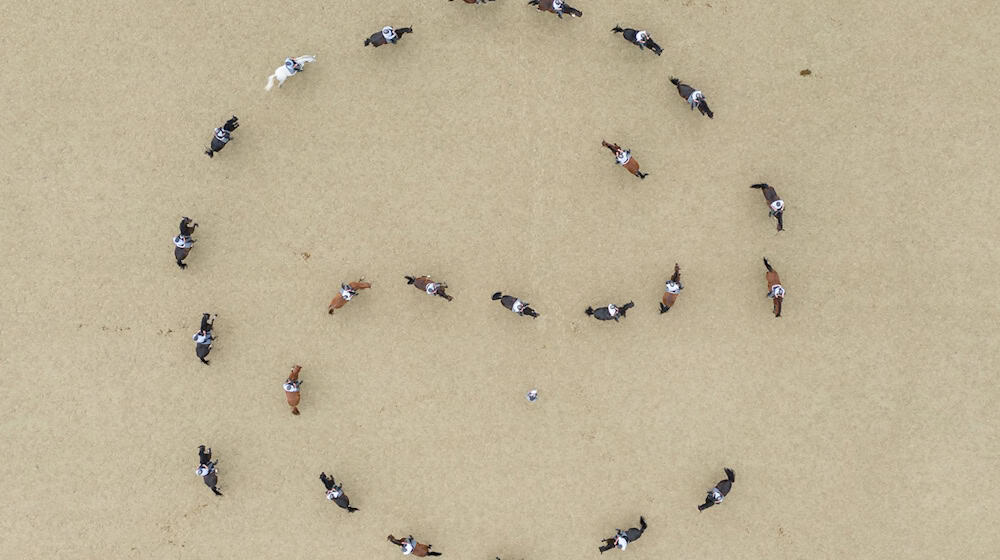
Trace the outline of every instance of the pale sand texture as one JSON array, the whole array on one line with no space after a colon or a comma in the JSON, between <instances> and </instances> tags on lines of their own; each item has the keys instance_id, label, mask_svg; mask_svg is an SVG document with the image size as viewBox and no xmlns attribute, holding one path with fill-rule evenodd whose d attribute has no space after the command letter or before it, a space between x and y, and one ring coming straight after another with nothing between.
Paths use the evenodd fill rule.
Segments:
<instances>
[{"instance_id":1,"label":"pale sand texture","mask_svg":"<svg viewBox=\"0 0 1000 560\"><path fill-rule=\"evenodd\" d=\"M0 20L0 47L5 54L0 162L4 225L0 352L3 377L0 549L4 558L395 558L385 534L412 534L454 559L596 558L599 540L646 517L651 529L625 553L631 558L996 558L998 551L997 304L997 172L998 9L995 1L575 1L585 18L560 20L512 0L477 7L437 0L381 2L97 2L20 3ZM211 368L198 364L190 338L203 311L220 313ZM181 214L201 223L186 272L174 266L171 240ZM214 447L225 497L216 499L194 474L199 443ZM289 55L316 54L319 62L267 94L265 77ZM714 122L691 112L666 80L670 74L703 90L716 114ZM364 275L375 285L331 318L325 308L340 282ZM608 30L616 24L645 27L666 50L661 58L634 48ZM695 509L726 466L734 467L738 482L724 505L699 514ZM767 255L788 289L783 318L771 317L761 257ZM777 234L754 182L771 182L788 204L785 233ZM303 364L302 416L290 415L280 385L292 363ZM420 295L401 276L427 273L450 283L454 303ZM616 167L601 138L629 147L651 177L642 182ZM585 318L584 307L631 299L638 305L620 325ZM335 475L360 511L350 516L324 500L319 471ZM656 304L675 261L681 263L685 288L675 308L661 317ZM233 142L212 161L200 152L232 112L242 120ZM416 28L395 47L363 49L362 40L385 24ZM524 297L543 317L521 320L489 299L496 289ZM534 405L522 397L533 386L541 391Z\"/></svg>"}]
</instances>

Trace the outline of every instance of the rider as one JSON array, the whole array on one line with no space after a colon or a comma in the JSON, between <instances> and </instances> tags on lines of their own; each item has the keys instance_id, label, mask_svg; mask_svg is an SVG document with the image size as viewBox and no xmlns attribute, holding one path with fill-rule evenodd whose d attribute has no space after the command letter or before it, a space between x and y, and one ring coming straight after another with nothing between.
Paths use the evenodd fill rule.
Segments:
<instances>
[{"instance_id":1,"label":"rider","mask_svg":"<svg viewBox=\"0 0 1000 560\"><path fill-rule=\"evenodd\" d=\"M779 215L783 212L784 203L783 200L779 199L773 202L769 205L771 210L768 215L772 217Z\"/></svg>"},{"instance_id":2,"label":"rider","mask_svg":"<svg viewBox=\"0 0 1000 560\"><path fill-rule=\"evenodd\" d=\"M299 62L294 58L286 58L285 65L289 73L293 75L298 72L304 71L303 64Z\"/></svg>"},{"instance_id":3,"label":"rider","mask_svg":"<svg viewBox=\"0 0 1000 560\"><path fill-rule=\"evenodd\" d=\"M511 307L511 311L515 313L520 314L523 312L525 305L520 299L515 299Z\"/></svg>"},{"instance_id":4,"label":"rider","mask_svg":"<svg viewBox=\"0 0 1000 560\"><path fill-rule=\"evenodd\" d=\"M552 0L552 8L557 14L561 19L563 14L564 4L563 0Z\"/></svg>"},{"instance_id":5,"label":"rider","mask_svg":"<svg viewBox=\"0 0 1000 560\"><path fill-rule=\"evenodd\" d=\"M636 34L635 38L637 43L639 43L640 47L644 45L650 38L648 32L644 30L639 30Z\"/></svg>"},{"instance_id":6,"label":"rider","mask_svg":"<svg viewBox=\"0 0 1000 560\"><path fill-rule=\"evenodd\" d=\"M358 292L352 288L347 284L342 284L340 292L341 297L346 301L350 301Z\"/></svg>"},{"instance_id":7,"label":"rider","mask_svg":"<svg viewBox=\"0 0 1000 560\"><path fill-rule=\"evenodd\" d=\"M624 165L631 159L631 155L630 150L620 148L615 151L616 161L619 165Z\"/></svg>"},{"instance_id":8,"label":"rider","mask_svg":"<svg viewBox=\"0 0 1000 560\"><path fill-rule=\"evenodd\" d=\"M704 96L700 90L694 90L687 99L687 101L691 107L692 110L696 108L700 102L704 99Z\"/></svg>"},{"instance_id":9,"label":"rider","mask_svg":"<svg viewBox=\"0 0 1000 560\"><path fill-rule=\"evenodd\" d=\"M392 26L385 26L381 32L384 39L389 43L395 44L399 37Z\"/></svg>"}]
</instances>

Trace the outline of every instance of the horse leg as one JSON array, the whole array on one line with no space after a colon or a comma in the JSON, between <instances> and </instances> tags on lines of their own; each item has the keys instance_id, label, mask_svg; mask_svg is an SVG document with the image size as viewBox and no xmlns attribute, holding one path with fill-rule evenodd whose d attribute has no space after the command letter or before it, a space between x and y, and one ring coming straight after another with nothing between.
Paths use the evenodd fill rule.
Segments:
<instances>
[{"instance_id":1,"label":"horse leg","mask_svg":"<svg viewBox=\"0 0 1000 560\"><path fill-rule=\"evenodd\" d=\"M608 550L615 548L614 539L606 539L605 541L605 545L599 547L600 554Z\"/></svg>"}]
</instances>

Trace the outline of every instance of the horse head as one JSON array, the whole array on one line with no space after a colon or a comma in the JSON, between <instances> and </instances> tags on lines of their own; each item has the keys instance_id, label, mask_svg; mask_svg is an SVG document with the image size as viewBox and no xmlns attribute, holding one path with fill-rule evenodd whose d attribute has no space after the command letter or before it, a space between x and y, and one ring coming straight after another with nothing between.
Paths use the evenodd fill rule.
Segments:
<instances>
[{"instance_id":1,"label":"horse head","mask_svg":"<svg viewBox=\"0 0 1000 560\"><path fill-rule=\"evenodd\" d=\"M707 101L703 95L698 98L698 102L697 106L701 114L708 116L710 119L714 118L714 114L707 104Z\"/></svg>"}]
</instances>

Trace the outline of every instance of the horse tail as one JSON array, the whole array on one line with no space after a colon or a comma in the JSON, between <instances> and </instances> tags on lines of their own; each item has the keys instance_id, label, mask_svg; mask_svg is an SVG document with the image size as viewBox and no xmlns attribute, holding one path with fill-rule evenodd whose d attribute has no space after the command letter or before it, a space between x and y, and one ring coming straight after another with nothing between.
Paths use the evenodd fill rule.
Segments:
<instances>
[{"instance_id":1,"label":"horse tail","mask_svg":"<svg viewBox=\"0 0 1000 560\"><path fill-rule=\"evenodd\" d=\"M210 149L212 148L206 148L205 153L208 157L213 158L214 156L214 152Z\"/></svg>"},{"instance_id":2,"label":"horse tail","mask_svg":"<svg viewBox=\"0 0 1000 560\"><path fill-rule=\"evenodd\" d=\"M359 511L359 508L349 506L346 508L349 513L353 513L354 512Z\"/></svg>"},{"instance_id":3,"label":"horse tail","mask_svg":"<svg viewBox=\"0 0 1000 560\"><path fill-rule=\"evenodd\" d=\"M414 284L415 280L415 278L411 276L405 276L403 277L407 280L407 284L410 285Z\"/></svg>"},{"instance_id":4,"label":"horse tail","mask_svg":"<svg viewBox=\"0 0 1000 560\"><path fill-rule=\"evenodd\" d=\"M292 410L291 411L293 415L299 415L300 413L297 407L298 406L292 406Z\"/></svg>"},{"instance_id":5,"label":"horse tail","mask_svg":"<svg viewBox=\"0 0 1000 560\"><path fill-rule=\"evenodd\" d=\"M266 92L271 90L273 86L273 82L275 78L275 74L273 74L268 78L268 82L265 88Z\"/></svg>"},{"instance_id":6,"label":"horse tail","mask_svg":"<svg viewBox=\"0 0 1000 560\"><path fill-rule=\"evenodd\" d=\"M766 258L765 256L763 260L763 261L766 268L768 272L773 272L773 269Z\"/></svg>"},{"instance_id":7,"label":"horse tail","mask_svg":"<svg viewBox=\"0 0 1000 560\"><path fill-rule=\"evenodd\" d=\"M611 31L615 33L621 33L625 30L618 25L616 25Z\"/></svg>"},{"instance_id":8,"label":"horse tail","mask_svg":"<svg viewBox=\"0 0 1000 560\"><path fill-rule=\"evenodd\" d=\"M762 190L766 189L769 185L765 183L761 183L759 184L755 184L750 186L750 188L755 189L760 189Z\"/></svg>"},{"instance_id":9,"label":"horse tail","mask_svg":"<svg viewBox=\"0 0 1000 560\"><path fill-rule=\"evenodd\" d=\"M498 291L492 295L492 300L500 300L502 297L502 292L500 292Z\"/></svg>"},{"instance_id":10,"label":"horse tail","mask_svg":"<svg viewBox=\"0 0 1000 560\"><path fill-rule=\"evenodd\" d=\"M734 471L730 468L725 468L724 471L726 473L728 481L731 483L735 482L735 475Z\"/></svg>"},{"instance_id":11,"label":"horse tail","mask_svg":"<svg viewBox=\"0 0 1000 560\"><path fill-rule=\"evenodd\" d=\"M594 311L592 307L588 306L589 307L585 310L585 314L589 316L593 316L594 315Z\"/></svg>"},{"instance_id":12,"label":"horse tail","mask_svg":"<svg viewBox=\"0 0 1000 560\"><path fill-rule=\"evenodd\" d=\"M680 85L680 80L676 78L672 77L670 77L670 82L674 85L679 87Z\"/></svg>"},{"instance_id":13,"label":"horse tail","mask_svg":"<svg viewBox=\"0 0 1000 560\"><path fill-rule=\"evenodd\" d=\"M364 42L364 46L368 46L371 44L371 40L370 38L366 38Z\"/></svg>"}]
</instances>

